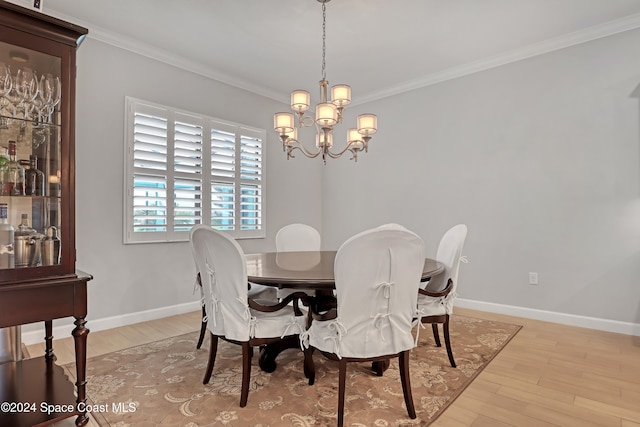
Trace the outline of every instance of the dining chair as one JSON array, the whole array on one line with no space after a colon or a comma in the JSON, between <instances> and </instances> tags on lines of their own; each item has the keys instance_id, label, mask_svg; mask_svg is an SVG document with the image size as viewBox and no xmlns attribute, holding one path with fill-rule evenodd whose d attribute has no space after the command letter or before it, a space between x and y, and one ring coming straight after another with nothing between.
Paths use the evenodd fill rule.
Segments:
<instances>
[{"instance_id":1,"label":"dining chair","mask_svg":"<svg viewBox=\"0 0 640 427\"><path fill-rule=\"evenodd\" d=\"M449 330L449 323L452 312L457 289L459 266L462 259L461 255L467 234L467 225L459 224L450 229L443 235L437 250L436 260L444 265L443 272L433 277L422 287L418 291L418 308L417 312L421 323L431 324L436 346L441 347L441 343L437 324L442 324L445 343L448 356L451 366L455 368L456 366L451 346ZM418 340L420 325L416 334L416 345Z\"/></svg>"},{"instance_id":2,"label":"dining chair","mask_svg":"<svg viewBox=\"0 0 640 427\"><path fill-rule=\"evenodd\" d=\"M266 301L273 304L268 305L263 302L249 298L246 264L243 250L236 241L223 232L217 231L206 225L197 225L190 232L190 243L197 270L200 276L208 319L207 327L211 338L209 357L203 384L207 384L213 372L219 339L242 346L242 375L240 407L246 406L249 389L253 347L276 342L284 338L294 338L305 330L307 317L298 305L298 296L307 297L303 294L293 294L279 302Z\"/></svg>"},{"instance_id":3,"label":"dining chair","mask_svg":"<svg viewBox=\"0 0 640 427\"><path fill-rule=\"evenodd\" d=\"M313 227L306 224L298 223L292 223L281 228L276 235L276 249L277 253L284 252L315 251L320 251L321 247L321 237L319 232ZM284 298L295 291L288 289L278 289L277 294L278 298ZM304 292L311 296L315 293L311 290L303 290L297 289L296 292Z\"/></svg>"},{"instance_id":4,"label":"dining chair","mask_svg":"<svg viewBox=\"0 0 640 427\"><path fill-rule=\"evenodd\" d=\"M276 233L276 248L277 252L308 251L319 251L321 247L321 237L318 231L311 226L299 223L293 223L283 227Z\"/></svg>"},{"instance_id":5,"label":"dining chair","mask_svg":"<svg viewBox=\"0 0 640 427\"><path fill-rule=\"evenodd\" d=\"M255 300L277 301L277 289L273 287L252 283L248 283L248 297ZM207 328L208 318L206 311L204 293L202 286L200 275L197 272L195 286L200 291L201 299L200 298L202 315L201 318L201 324L199 336L196 348L200 349L204 340Z\"/></svg>"},{"instance_id":6,"label":"dining chair","mask_svg":"<svg viewBox=\"0 0 640 427\"><path fill-rule=\"evenodd\" d=\"M406 229L394 227L368 230L358 234L345 241L337 251L334 266L337 306L325 312L309 312L312 319L308 330L299 337L304 348L318 349L327 359L339 361L339 376L338 427L344 424L344 411L346 372L347 363L367 361L382 362L394 357L398 358L401 382L407 411L412 420L416 418L410 383L409 364L409 352L415 346L412 331L419 285L424 262L424 246L420 237ZM309 373L309 383L313 384L316 375L310 351L305 356L305 367Z\"/></svg>"}]
</instances>

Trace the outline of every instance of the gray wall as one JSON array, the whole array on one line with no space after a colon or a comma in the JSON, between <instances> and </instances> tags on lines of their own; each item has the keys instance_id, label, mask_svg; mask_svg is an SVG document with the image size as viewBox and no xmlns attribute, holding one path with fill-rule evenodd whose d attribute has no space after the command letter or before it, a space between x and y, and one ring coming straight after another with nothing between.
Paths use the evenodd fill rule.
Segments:
<instances>
[{"instance_id":1,"label":"gray wall","mask_svg":"<svg viewBox=\"0 0 640 427\"><path fill-rule=\"evenodd\" d=\"M442 235L449 227L462 222L470 227L465 252L470 262L461 266L459 296L464 299L640 324L640 298L639 95L631 95L640 82L640 30L634 30L359 106L353 114L367 110L379 114L379 131L370 143L370 152L355 165L342 161L327 166L323 178L323 224L325 244L335 247L355 232L387 221L400 222L422 236L432 256ZM528 285L528 272L539 273L539 286Z\"/></svg>"},{"instance_id":2,"label":"gray wall","mask_svg":"<svg viewBox=\"0 0 640 427\"><path fill-rule=\"evenodd\" d=\"M322 230L324 248L335 249L348 237L364 229L387 222L398 222L421 234L432 256L444 231L462 221L470 227L465 252L470 262L461 267L459 301L473 301L640 325L640 169L640 99L633 93L640 83L640 30L634 30L348 109L346 123L354 122L356 113L373 112L379 115L379 131L370 143L370 154L362 154L357 164L343 158L322 163L300 156L287 162L272 127L272 113L287 107L283 104L89 38L78 49L77 112L77 267L95 275L89 290L89 326L101 328L161 316L197 300L193 292L193 264L188 243L122 245L124 96L130 96L267 129L267 238L239 241L246 252L273 250L275 232L289 222L306 222ZM529 271L539 272L539 286L527 284ZM33 341L39 341L42 334L32 331ZM62 327L71 330L66 319Z\"/></svg>"},{"instance_id":3,"label":"gray wall","mask_svg":"<svg viewBox=\"0 0 640 427\"><path fill-rule=\"evenodd\" d=\"M267 129L267 238L239 241L246 252L275 249L274 235L281 226L291 222L306 222L321 230L320 167L316 162L287 162L278 139L272 129L272 114L285 108L280 103L88 38L78 50L77 107L77 267L95 276L89 287L89 319L99 319L157 309L197 300L193 293L194 267L188 243L122 245L123 212L123 173L124 97L130 96L224 119Z\"/></svg>"}]
</instances>

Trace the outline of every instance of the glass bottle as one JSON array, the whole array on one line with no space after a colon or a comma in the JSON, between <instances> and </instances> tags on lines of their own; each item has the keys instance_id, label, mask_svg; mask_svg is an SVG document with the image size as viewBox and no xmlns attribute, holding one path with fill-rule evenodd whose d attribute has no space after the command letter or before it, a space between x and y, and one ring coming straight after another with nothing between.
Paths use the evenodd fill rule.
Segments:
<instances>
[{"instance_id":1,"label":"glass bottle","mask_svg":"<svg viewBox=\"0 0 640 427\"><path fill-rule=\"evenodd\" d=\"M18 226L18 230L17 231L19 235L27 235L36 233L34 229L30 227L29 222L29 215L25 213L24 213L22 214L21 215L21 222Z\"/></svg>"},{"instance_id":2,"label":"glass bottle","mask_svg":"<svg viewBox=\"0 0 640 427\"><path fill-rule=\"evenodd\" d=\"M14 268L14 227L8 223L8 203L0 203L0 269Z\"/></svg>"},{"instance_id":3,"label":"glass bottle","mask_svg":"<svg viewBox=\"0 0 640 427\"><path fill-rule=\"evenodd\" d=\"M8 189L6 186L8 159L7 147L0 147L0 195L8 195Z\"/></svg>"},{"instance_id":4,"label":"glass bottle","mask_svg":"<svg viewBox=\"0 0 640 427\"><path fill-rule=\"evenodd\" d=\"M33 155L30 158L30 162L29 169L26 170L25 185L25 194L29 196L45 196L45 177L43 172L38 169L38 157Z\"/></svg>"},{"instance_id":5,"label":"glass bottle","mask_svg":"<svg viewBox=\"0 0 640 427\"><path fill-rule=\"evenodd\" d=\"M25 169L21 166L17 160L16 145L16 141L10 140L8 150L9 159L7 166L6 180L7 194L13 196L21 196L25 195Z\"/></svg>"}]
</instances>

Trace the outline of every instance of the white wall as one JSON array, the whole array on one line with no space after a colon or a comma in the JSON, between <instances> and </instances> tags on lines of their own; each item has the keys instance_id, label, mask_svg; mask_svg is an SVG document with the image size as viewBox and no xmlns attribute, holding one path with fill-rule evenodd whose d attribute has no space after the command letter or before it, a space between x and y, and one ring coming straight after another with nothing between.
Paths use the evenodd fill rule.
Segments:
<instances>
[{"instance_id":1,"label":"white wall","mask_svg":"<svg viewBox=\"0 0 640 427\"><path fill-rule=\"evenodd\" d=\"M386 222L398 222L421 234L433 256L441 235L451 226L463 222L470 226L465 252L470 262L461 267L459 294L464 299L640 324L640 173L639 135L640 119L638 95L631 95L640 82L640 30L634 30L359 106L353 114L367 110L378 114L380 129L371 142L370 151L355 165L342 160L327 166L323 175L323 226L326 245L335 247L357 231ZM528 272L539 272L539 286L528 285Z\"/></svg>"},{"instance_id":2,"label":"white wall","mask_svg":"<svg viewBox=\"0 0 640 427\"><path fill-rule=\"evenodd\" d=\"M272 130L272 113L284 109L282 104L268 99L94 40L89 37L78 49L76 162L77 174L77 267L94 275L89 285L89 328L93 319L102 319L182 304L198 300L193 294L194 268L188 243L122 245L123 211L123 145L124 97L130 96L224 119L267 129L267 239L240 240L246 252L274 249L275 234L282 225L292 222L306 222L321 229L320 166L315 164L286 161L276 134ZM290 202L295 194L295 203Z\"/></svg>"}]
</instances>

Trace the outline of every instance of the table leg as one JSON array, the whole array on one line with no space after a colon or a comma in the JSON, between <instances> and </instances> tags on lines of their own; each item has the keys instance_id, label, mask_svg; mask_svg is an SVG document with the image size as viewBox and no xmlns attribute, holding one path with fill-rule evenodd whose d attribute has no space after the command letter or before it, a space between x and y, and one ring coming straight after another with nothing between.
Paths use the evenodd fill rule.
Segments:
<instances>
[{"instance_id":1,"label":"table leg","mask_svg":"<svg viewBox=\"0 0 640 427\"><path fill-rule=\"evenodd\" d=\"M380 361L372 362L372 369L376 374L378 376L383 376L384 371L385 371L389 368L390 364L390 359L386 359L382 361Z\"/></svg>"},{"instance_id":2,"label":"table leg","mask_svg":"<svg viewBox=\"0 0 640 427\"><path fill-rule=\"evenodd\" d=\"M77 391L77 405L81 404L86 405L86 344L89 331L85 326L86 322L84 317L77 317L74 323L76 326L72 333L75 345L76 367L76 375L77 379L76 383ZM75 424L80 427L88 424L88 417L85 410L78 415Z\"/></svg>"}]
</instances>

